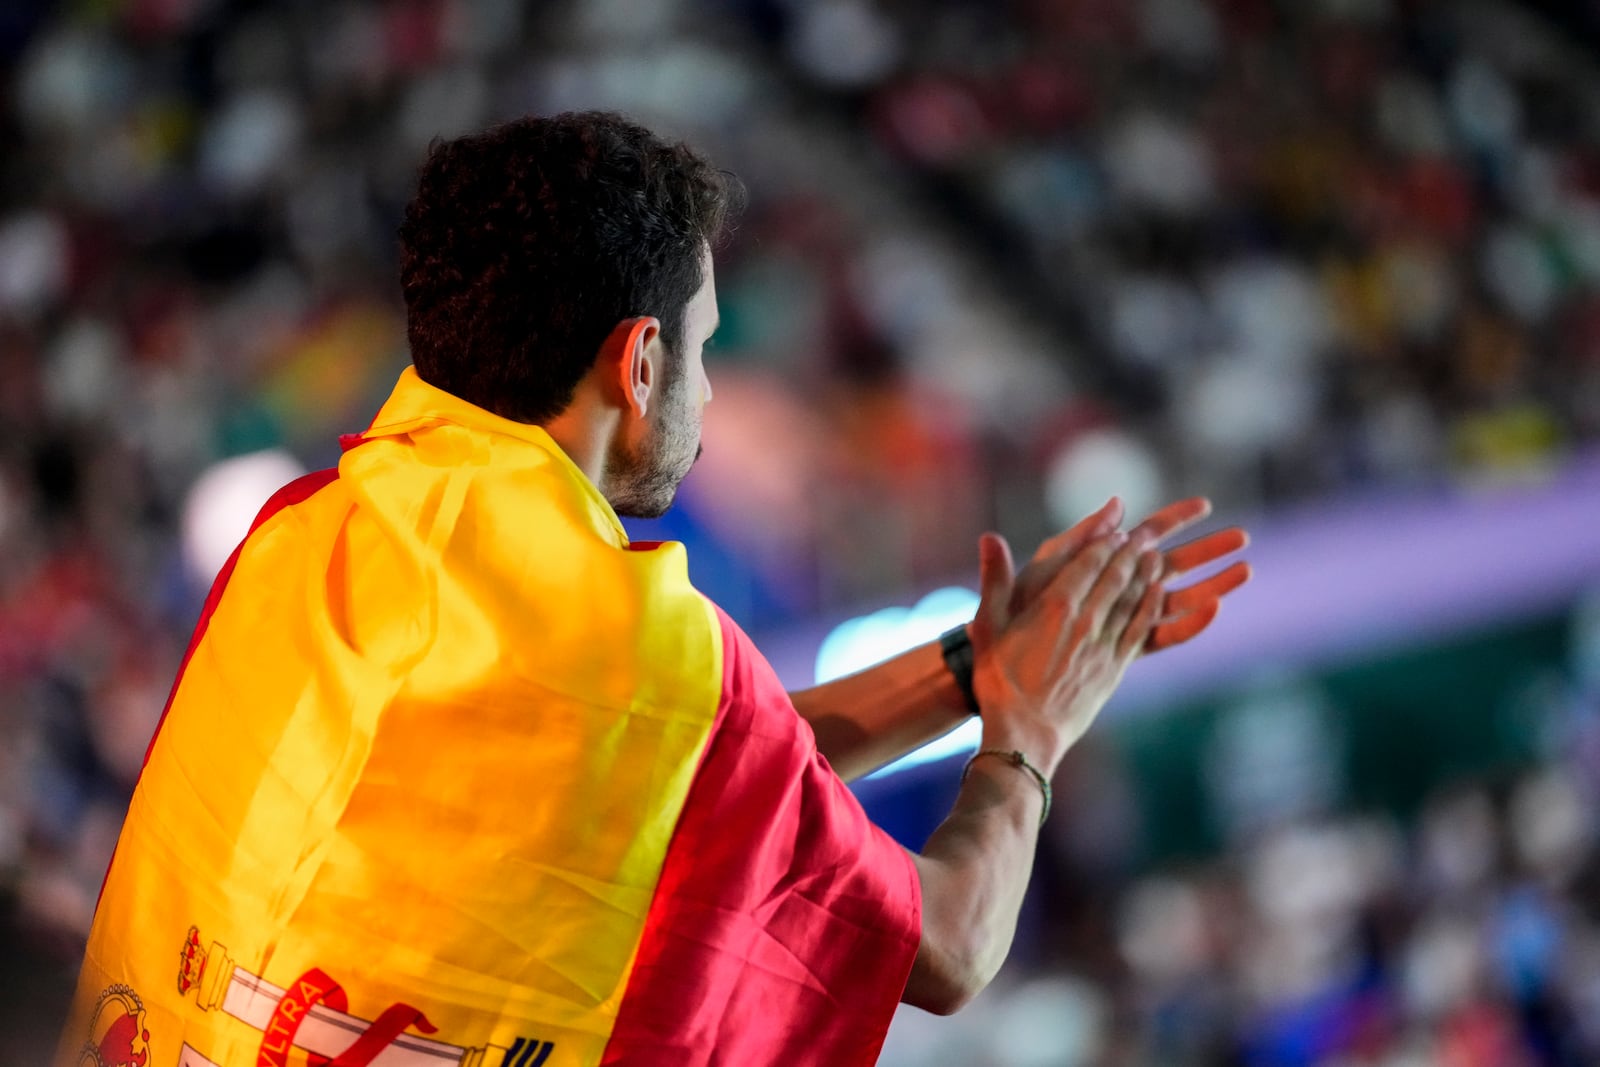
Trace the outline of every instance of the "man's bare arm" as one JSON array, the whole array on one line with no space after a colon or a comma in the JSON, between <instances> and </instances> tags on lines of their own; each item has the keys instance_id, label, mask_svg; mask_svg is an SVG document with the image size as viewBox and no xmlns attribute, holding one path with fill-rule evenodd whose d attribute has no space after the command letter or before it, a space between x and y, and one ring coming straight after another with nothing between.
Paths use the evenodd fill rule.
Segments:
<instances>
[{"instance_id":1,"label":"man's bare arm","mask_svg":"<svg viewBox=\"0 0 1600 1067\"><path fill-rule=\"evenodd\" d=\"M790 693L795 708L813 727L818 747L837 773L847 781L867 773L943 735L971 717L964 698L946 666L938 642L932 641L860 672L812 688Z\"/></svg>"},{"instance_id":2,"label":"man's bare arm","mask_svg":"<svg viewBox=\"0 0 1600 1067\"><path fill-rule=\"evenodd\" d=\"M960 1008L987 985L1002 964L1011 943L1032 866L1043 796L1023 774L995 759L976 760L950 814L925 844L923 854L913 854L923 897L922 938L902 1001L939 1014L948 1014Z\"/></svg>"},{"instance_id":3,"label":"man's bare arm","mask_svg":"<svg viewBox=\"0 0 1600 1067\"><path fill-rule=\"evenodd\" d=\"M1016 617L1008 611L1013 580L1009 551L998 537L986 537L980 553L984 595L970 629L975 651L975 687L983 712L983 751L975 758L954 807L915 860L923 897L922 937L903 1000L943 1015L962 1007L995 976L1009 949L1032 864L1044 794L1028 770L982 752L1021 753L1048 780L1069 748L1086 731L1157 624L1161 611L1160 557L1149 534L1096 536L1069 558L1032 606Z\"/></svg>"}]
</instances>

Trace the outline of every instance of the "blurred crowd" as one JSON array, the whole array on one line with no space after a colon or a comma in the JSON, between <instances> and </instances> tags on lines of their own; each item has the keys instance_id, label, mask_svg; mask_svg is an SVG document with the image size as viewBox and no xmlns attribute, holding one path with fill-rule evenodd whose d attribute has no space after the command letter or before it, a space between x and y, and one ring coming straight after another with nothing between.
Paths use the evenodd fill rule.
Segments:
<instances>
[{"instance_id":1,"label":"blurred crowd","mask_svg":"<svg viewBox=\"0 0 1600 1067\"><path fill-rule=\"evenodd\" d=\"M127 797L216 564L181 537L194 486L222 460L265 453L305 470L337 462L337 435L364 427L406 362L393 233L428 142L523 113L613 106L696 143L749 184L750 208L717 264L722 320L705 457L673 514L645 533L690 541L697 582L750 628L772 628L972 573L977 532L999 526L1025 545L1119 491L1134 509L1199 490L1231 508L1252 508L1372 484L1425 486L1535 476L1600 429L1600 176L1591 57L1566 53L1550 32L1494 32L1493 7L1421 0L937 0L341 1L114 0L64 5L25 0L0 12L0 918L63 960L83 934ZM1250 887L1220 872L1135 894L1209 927L1209 912ZM1178 1033L1205 1014L1199 949L1149 986ZM1393 921L1402 853L1339 906ZM1528 930L1548 918L1536 893L1517 897ZM1333 827L1315 842L1368 841L1366 830ZM1437 935L1445 956L1473 911ZM1422 909L1409 939L1435 928Z\"/></svg>"},{"instance_id":2,"label":"blurred crowd","mask_svg":"<svg viewBox=\"0 0 1600 1067\"><path fill-rule=\"evenodd\" d=\"M1511 5L1419 0L1034 0L1009 3L773 0L762 5L768 35L824 98L855 116L954 213L965 215L1022 294L1056 316L1103 373L1102 418L1186 481L1270 501L1375 481L1427 485L1452 475L1493 478L1536 474L1574 441L1593 438L1600 422L1600 184L1593 60Z\"/></svg>"},{"instance_id":3,"label":"blurred crowd","mask_svg":"<svg viewBox=\"0 0 1600 1067\"><path fill-rule=\"evenodd\" d=\"M1265 810L1214 859L1156 865L1129 862L1139 823L1115 728L1072 753L1057 779L1059 805L1047 826L1016 949L996 985L953 1019L935 1019L902 1008L881 1061L884 1067L940 1063L982 1067L1571 1067L1600 1063L1600 672L1599 617L1573 659L1573 681L1538 687L1541 762L1489 778L1443 783L1409 813Z\"/></svg>"}]
</instances>

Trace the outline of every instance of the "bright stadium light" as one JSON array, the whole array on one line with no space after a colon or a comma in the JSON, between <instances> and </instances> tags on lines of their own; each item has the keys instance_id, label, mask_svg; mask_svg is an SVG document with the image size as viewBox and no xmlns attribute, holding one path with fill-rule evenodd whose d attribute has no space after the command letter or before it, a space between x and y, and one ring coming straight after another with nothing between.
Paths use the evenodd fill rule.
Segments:
<instances>
[{"instance_id":1,"label":"bright stadium light","mask_svg":"<svg viewBox=\"0 0 1600 1067\"><path fill-rule=\"evenodd\" d=\"M259 510L277 489L303 475L306 469L291 455L280 449L269 449L227 459L211 465L197 478L186 496L182 518L182 541L184 561L191 575L202 585L209 585L238 544L242 541Z\"/></svg>"}]
</instances>

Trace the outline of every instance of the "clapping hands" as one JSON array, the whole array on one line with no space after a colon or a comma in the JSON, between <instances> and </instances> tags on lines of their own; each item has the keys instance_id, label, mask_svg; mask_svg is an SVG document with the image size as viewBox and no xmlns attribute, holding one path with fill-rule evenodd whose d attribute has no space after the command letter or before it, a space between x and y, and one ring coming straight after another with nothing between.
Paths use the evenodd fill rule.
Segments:
<instances>
[{"instance_id":1,"label":"clapping hands","mask_svg":"<svg viewBox=\"0 0 1600 1067\"><path fill-rule=\"evenodd\" d=\"M1248 582L1252 574L1249 563L1239 559L1209 577L1181 589L1164 589L1157 621L1144 643L1143 652L1153 652L1183 644L1202 633L1218 615L1221 598ZM1123 505L1114 497L1098 511L1042 543L1011 584L1009 601L1002 616L1008 620L1021 615L1043 595L1066 565L1094 539L1115 531L1123 520ZM1240 527L1230 527L1163 550L1156 580L1163 585L1247 547L1248 535ZM1144 533L1156 547L1211 515L1211 503L1206 498L1196 497L1174 502L1154 512L1130 531L1130 539Z\"/></svg>"},{"instance_id":2,"label":"clapping hands","mask_svg":"<svg viewBox=\"0 0 1600 1067\"><path fill-rule=\"evenodd\" d=\"M985 748L1033 753L1049 768L1091 724L1134 658L1190 641L1215 620L1222 597L1250 579L1249 565L1238 560L1210 576L1181 589L1168 589L1165 583L1244 548L1248 539L1240 528L1230 528L1166 549L1162 543L1209 515L1210 501L1194 497L1164 507L1127 532L1120 531L1123 507L1115 497L1099 511L1042 544L1019 574L1007 544L998 534L985 534L980 543L980 604L968 630L974 653L974 690L983 715Z\"/></svg>"}]
</instances>

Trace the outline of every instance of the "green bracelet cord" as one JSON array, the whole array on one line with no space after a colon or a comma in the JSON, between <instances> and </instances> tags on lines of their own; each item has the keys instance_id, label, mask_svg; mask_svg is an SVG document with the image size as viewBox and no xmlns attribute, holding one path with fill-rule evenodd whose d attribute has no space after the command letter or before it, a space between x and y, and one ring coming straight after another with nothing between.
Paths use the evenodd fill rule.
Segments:
<instances>
[{"instance_id":1,"label":"green bracelet cord","mask_svg":"<svg viewBox=\"0 0 1600 1067\"><path fill-rule=\"evenodd\" d=\"M1019 750L981 749L969 758L963 769L960 781L965 782L973 762L983 756L994 756L1002 759L1012 766L1025 770L1033 777L1041 790L1043 797L1043 809L1039 820L1042 826L1049 813L1053 795L1049 781Z\"/></svg>"}]
</instances>

